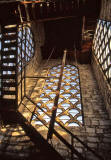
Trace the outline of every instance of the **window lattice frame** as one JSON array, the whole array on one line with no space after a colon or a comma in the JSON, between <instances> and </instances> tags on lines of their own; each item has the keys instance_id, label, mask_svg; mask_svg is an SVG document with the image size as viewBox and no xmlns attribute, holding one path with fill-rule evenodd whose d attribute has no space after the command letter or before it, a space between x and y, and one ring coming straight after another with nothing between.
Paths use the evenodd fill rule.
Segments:
<instances>
[{"instance_id":1,"label":"window lattice frame","mask_svg":"<svg viewBox=\"0 0 111 160\"><path fill-rule=\"evenodd\" d=\"M97 59L104 74L109 84L111 85L111 22L106 21L102 20L98 20L97 25L97 26L94 37L93 44L94 53Z\"/></svg>"},{"instance_id":2,"label":"window lattice frame","mask_svg":"<svg viewBox=\"0 0 111 160\"><path fill-rule=\"evenodd\" d=\"M66 127L82 126L83 122L83 115L82 108L81 97L80 84L79 71L77 67L72 65L66 65L64 68L63 72L63 76L61 86L59 99L58 103L58 107L56 115L56 121L57 121ZM51 77L45 81L45 84L42 91L42 94L40 94L40 97L38 97L37 105L50 115L52 114L52 110L54 106L54 100L56 95L56 91L59 79L61 65L58 66L54 66L54 67L50 69L48 76L49 77ZM41 119L43 119L49 126L50 118L42 112L37 107L36 113L38 118ZM38 121L36 121L36 125L43 125Z\"/></svg>"},{"instance_id":3,"label":"window lattice frame","mask_svg":"<svg viewBox=\"0 0 111 160\"><path fill-rule=\"evenodd\" d=\"M19 71L27 65L30 60L31 60L34 55L34 37L31 29L30 26L26 25L20 25L18 29L18 69Z\"/></svg>"}]
</instances>

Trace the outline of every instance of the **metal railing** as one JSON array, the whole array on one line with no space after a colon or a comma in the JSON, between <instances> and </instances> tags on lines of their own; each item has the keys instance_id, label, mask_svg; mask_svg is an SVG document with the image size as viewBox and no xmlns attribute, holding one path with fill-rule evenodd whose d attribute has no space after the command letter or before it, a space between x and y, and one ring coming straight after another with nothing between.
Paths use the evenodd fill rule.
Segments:
<instances>
[{"instance_id":1,"label":"metal railing","mask_svg":"<svg viewBox=\"0 0 111 160\"><path fill-rule=\"evenodd\" d=\"M33 111L32 112L22 100L21 104L29 111L31 115L30 119L28 119L29 123L31 124L33 120L34 117L34 121L38 120L39 121L46 127L48 131L47 138L47 142L49 142L52 138L53 140L53 135L54 135L69 149L71 154L71 159L73 160L73 159L75 155L81 160L86 160L86 159L88 160L88 157L82 155L82 153L78 152L76 148L75 148L73 144L74 144L73 140L75 140L80 143L83 147L85 149L93 154L93 156L95 156L99 160L103 160L103 158L99 155L97 155L99 154L95 152L97 151L92 150L88 145L81 140L75 135L60 123L56 117L54 116L56 113L57 105L56 103L56 109L54 111L54 115L52 114L52 116L41 107L35 102L27 95L25 93L24 98L25 98L34 105ZM59 127L59 128L63 130L63 131L68 134L70 138L71 136L71 142L67 141L55 128L55 122ZM36 113L36 110L37 108L47 116L48 116L50 120L50 124L47 124L44 120L42 116L40 119ZM64 57L63 62L62 68L63 67L65 59ZM34 78L34 77L29 77L30 78ZM61 67L61 71L62 73L62 69ZM39 77L35 77L36 78L37 78Z\"/></svg>"}]
</instances>

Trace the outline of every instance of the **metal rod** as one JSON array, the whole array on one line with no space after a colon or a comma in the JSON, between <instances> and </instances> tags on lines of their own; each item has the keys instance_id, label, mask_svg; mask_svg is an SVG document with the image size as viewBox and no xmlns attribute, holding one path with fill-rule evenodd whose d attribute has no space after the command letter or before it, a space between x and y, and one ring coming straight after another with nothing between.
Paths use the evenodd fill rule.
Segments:
<instances>
[{"instance_id":1,"label":"metal rod","mask_svg":"<svg viewBox=\"0 0 111 160\"><path fill-rule=\"evenodd\" d=\"M24 78L22 76L21 78L17 85L19 86Z\"/></svg>"},{"instance_id":2,"label":"metal rod","mask_svg":"<svg viewBox=\"0 0 111 160\"><path fill-rule=\"evenodd\" d=\"M22 56L22 41L21 41L21 45L20 48L21 46L20 50L21 54L20 52L21 56L21 72L20 70L21 74L21 87L20 85L21 89L21 102L22 100L22 83L23 79L22 75L23 69ZM23 24L22 27L22 38L21 39L23 38Z\"/></svg>"},{"instance_id":3,"label":"metal rod","mask_svg":"<svg viewBox=\"0 0 111 160\"><path fill-rule=\"evenodd\" d=\"M3 36L1 39L1 54L2 52L1 56L1 60L0 67L3 66L3 57L4 53L3 55L4 47L3 43L4 41L4 34L2 34ZM1 72L1 99L3 99L3 93L2 95L3 89L3 77L2 79L3 74L3 70L0 70ZM3 28L4 26L2 24L1 29L1 34L3 32Z\"/></svg>"},{"instance_id":4,"label":"metal rod","mask_svg":"<svg viewBox=\"0 0 111 160\"><path fill-rule=\"evenodd\" d=\"M73 158L73 153L74 155L72 148L71 150L71 160L73 160L74 156ZM71 135L71 144L73 148L73 137Z\"/></svg>"},{"instance_id":5,"label":"metal rod","mask_svg":"<svg viewBox=\"0 0 111 160\"><path fill-rule=\"evenodd\" d=\"M21 23L23 23L23 19L21 11L20 5L18 5L18 9L20 17Z\"/></svg>"},{"instance_id":6,"label":"metal rod","mask_svg":"<svg viewBox=\"0 0 111 160\"><path fill-rule=\"evenodd\" d=\"M25 59L24 72L24 95L26 95L26 77L25 79L26 75L26 55L27 57L26 52L26 41L27 31L26 29L25 36L25 48L24 55ZM25 28L24 27L24 29L25 29Z\"/></svg>"},{"instance_id":7,"label":"metal rod","mask_svg":"<svg viewBox=\"0 0 111 160\"><path fill-rule=\"evenodd\" d=\"M83 21L82 30L82 40L86 40L84 38L85 26L85 16L83 16L82 23Z\"/></svg>"},{"instance_id":8,"label":"metal rod","mask_svg":"<svg viewBox=\"0 0 111 160\"><path fill-rule=\"evenodd\" d=\"M47 140L52 139L53 132L54 126L56 115L57 110L58 106L58 102L59 98L61 85L63 73L63 71L66 59L67 50L64 50L64 54L62 62L61 70L58 84L58 87L56 91L56 96L54 102L54 106L52 112L51 120L50 121L48 133L47 138Z\"/></svg>"},{"instance_id":9,"label":"metal rod","mask_svg":"<svg viewBox=\"0 0 111 160\"><path fill-rule=\"evenodd\" d=\"M43 78L51 78L49 77L44 77L40 76L42 77L34 76L27 76L24 78L38 78L36 79Z\"/></svg>"},{"instance_id":10,"label":"metal rod","mask_svg":"<svg viewBox=\"0 0 111 160\"><path fill-rule=\"evenodd\" d=\"M45 64L46 65L47 65L51 57L55 50L55 47L53 47L49 56Z\"/></svg>"},{"instance_id":11,"label":"metal rod","mask_svg":"<svg viewBox=\"0 0 111 160\"><path fill-rule=\"evenodd\" d=\"M49 77L44 77L40 76L42 77L36 76L27 76L24 78L37 78L37 79L41 78L45 79L46 78L46 79L53 78L58 79L58 77L53 76Z\"/></svg>"},{"instance_id":12,"label":"metal rod","mask_svg":"<svg viewBox=\"0 0 111 160\"><path fill-rule=\"evenodd\" d=\"M30 21L29 14L27 7L27 4L24 4L25 9L26 13L27 22L28 21Z\"/></svg>"},{"instance_id":13,"label":"metal rod","mask_svg":"<svg viewBox=\"0 0 111 160\"><path fill-rule=\"evenodd\" d=\"M17 66L18 58L18 26L17 24L16 37L16 108L18 108L18 64Z\"/></svg>"},{"instance_id":14,"label":"metal rod","mask_svg":"<svg viewBox=\"0 0 111 160\"><path fill-rule=\"evenodd\" d=\"M37 107L35 106L34 110L33 110L30 120L30 124L35 113Z\"/></svg>"}]
</instances>

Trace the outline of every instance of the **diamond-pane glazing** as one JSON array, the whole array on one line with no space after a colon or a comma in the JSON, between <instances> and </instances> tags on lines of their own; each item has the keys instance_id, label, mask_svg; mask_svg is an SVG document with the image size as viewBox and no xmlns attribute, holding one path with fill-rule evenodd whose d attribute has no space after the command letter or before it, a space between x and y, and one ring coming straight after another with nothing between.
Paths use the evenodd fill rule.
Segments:
<instances>
[{"instance_id":1,"label":"diamond-pane glazing","mask_svg":"<svg viewBox=\"0 0 111 160\"><path fill-rule=\"evenodd\" d=\"M93 44L94 53L99 63L101 68L102 68L103 72L107 79L109 84L111 85L111 76L110 72L111 68L111 22L104 21L102 20L98 20L98 21L94 37Z\"/></svg>"},{"instance_id":2,"label":"diamond-pane glazing","mask_svg":"<svg viewBox=\"0 0 111 160\"><path fill-rule=\"evenodd\" d=\"M30 61L34 54L34 43L33 36L31 30L29 26L19 26L18 33L18 70L20 71L22 66L23 68L25 64L26 66L27 62L28 62ZM20 63L21 61L22 63L22 64Z\"/></svg>"}]
</instances>

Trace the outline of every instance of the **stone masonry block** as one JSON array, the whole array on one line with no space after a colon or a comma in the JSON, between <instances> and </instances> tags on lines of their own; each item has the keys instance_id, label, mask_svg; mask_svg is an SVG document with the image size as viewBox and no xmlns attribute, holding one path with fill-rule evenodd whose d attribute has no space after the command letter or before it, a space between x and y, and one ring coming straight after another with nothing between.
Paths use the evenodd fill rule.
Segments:
<instances>
[{"instance_id":1,"label":"stone masonry block","mask_svg":"<svg viewBox=\"0 0 111 160\"><path fill-rule=\"evenodd\" d=\"M95 133L95 128L91 128L87 127L86 130L87 133Z\"/></svg>"},{"instance_id":2,"label":"stone masonry block","mask_svg":"<svg viewBox=\"0 0 111 160\"><path fill-rule=\"evenodd\" d=\"M98 129L97 127L96 132L97 133L103 133L103 129L98 128L100 129Z\"/></svg>"},{"instance_id":3,"label":"stone masonry block","mask_svg":"<svg viewBox=\"0 0 111 160\"><path fill-rule=\"evenodd\" d=\"M92 120L92 125L97 126L99 125L99 121Z\"/></svg>"},{"instance_id":4,"label":"stone masonry block","mask_svg":"<svg viewBox=\"0 0 111 160\"><path fill-rule=\"evenodd\" d=\"M99 141L98 137L87 137L88 142L94 142L92 143L96 142L100 142Z\"/></svg>"}]
</instances>

